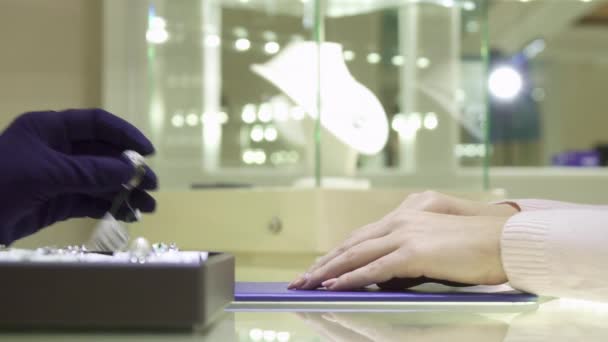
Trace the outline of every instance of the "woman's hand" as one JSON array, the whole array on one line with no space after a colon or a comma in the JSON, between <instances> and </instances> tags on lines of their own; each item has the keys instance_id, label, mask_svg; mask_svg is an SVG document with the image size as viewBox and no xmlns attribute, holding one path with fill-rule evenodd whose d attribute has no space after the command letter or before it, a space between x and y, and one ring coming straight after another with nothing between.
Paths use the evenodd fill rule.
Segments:
<instances>
[{"instance_id":1,"label":"woman's hand","mask_svg":"<svg viewBox=\"0 0 608 342\"><path fill-rule=\"evenodd\" d=\"M410 209L403 205L377 222L368 225L355 231L344 243L323 257L303 276L291 283L289 287L293 289L312 289L323 286L331 290L342 290L358 288L373 284L385 282L394 278L412 278L425 277L462 283L491 285L504 283L507 279L500 259L500 239L503 227L509 216L505 215L491 216L469 216L449 215ZM450 210L464 207L452 206Z\"/></svg>"}]
</instances>

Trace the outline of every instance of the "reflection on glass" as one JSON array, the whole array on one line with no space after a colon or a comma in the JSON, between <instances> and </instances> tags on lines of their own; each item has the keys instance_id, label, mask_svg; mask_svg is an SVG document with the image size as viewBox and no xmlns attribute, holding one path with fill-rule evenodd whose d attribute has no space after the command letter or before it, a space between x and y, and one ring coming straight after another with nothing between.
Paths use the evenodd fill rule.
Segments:
<instances>
[{"instance_id":1,"label":"reflection on glass","mask_svg":"<svg viewBox=\"0 0 608 342\"><path fill-rule=\"evenodd\" d=\"M508 329L508 324L502 321L489 318L479 314L462 312L458 313L420 312L386 314L388 313L349 313L329 312L327 313L312 313L298 314L316 333L332 341L442 341L446 339L457 341L475 341L502 342Z\"/></svg>"},{"instance_id":2,"label":"reflection on glass","mask_svg":"<svg viewBox=\"0 0 608 342\"><path fill-rule=\"evenodd\" d=\"M603 341L608 335L608 330L603 323L608 317L608 311L605 304L563 299L549 302L542 305L535 311L520 313L496 313L440 312L380 313L356 312L296 313L297 317L301 319L315 335L333 341L459 341L489 341Z\"/></svg>"}]
</instances>

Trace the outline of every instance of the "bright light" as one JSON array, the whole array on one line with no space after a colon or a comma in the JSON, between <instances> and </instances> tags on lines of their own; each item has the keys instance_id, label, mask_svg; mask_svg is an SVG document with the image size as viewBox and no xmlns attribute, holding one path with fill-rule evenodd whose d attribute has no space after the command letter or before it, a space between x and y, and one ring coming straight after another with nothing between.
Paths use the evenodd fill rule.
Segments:
<instances>
[{"instance_id":1,"label":"bright light","mask_svg":"<svg viewBox=\"0 0 608 342\"><path fill-rule=\"evenodd\" d=\"M257 113L259 121L266 123L271 121L273 116L273 109L270 103L264 103L260 105L260 106Z\"/></svg>"},{"instance_id":2,"label":"bright light","mask_svg":"<svg viewBox=\"0 0 608 342\"><path fill-rule=\"evenodd\" d=\"M426 129L431 130L433 130L437 128L438 124L438 119L437 114L433 112L430 112L425 115L423 122L423 125Z\"/></svg>"},{"instance_id":3,"label":"bright light","mask_svg":"<svg viewBox=\"0 0 608 342\"><path fill-rule=\"evenodd\" d=\"M273 41L268 41L270 42L266 42L264 46L264 52L267 54L275 54L280 50L280 46L277 42Z\"/></svg>"},{"instance_id":4,"label":"bright light","mask_svg":"<svg viewBox=\"0 0 608 342\"><path fill-rule=\"evenodd\" d=\"M219 112L215 113L205 113L201 115L201 122L205 125L212 125L223 124L227 123L228 119L228 117L227 113L223 112Z\"/></svg>"},{"instance_id":5,"label":"bright light","mask_svg":"<svg viewBox=\"0 0 608 342\"><path fill-rule=\"evenodd\" d=\"M405 59L404 57L400 55L395 55L397 56L393 56L391 60L392 64L396 66L402 66L404 63Z\"/></svg>"},{"instance_id":6,"label":"bright light","mask_svg":"<svg viewBox=\"0 0 608 342\"><path fill-rule=\"evenodd\" d=\"M252 141L257 142L261 142L264 138L264 131L263 127L259 125L255 125L252 129L250 133L250 137Z\"/></svg>"},{"instance_id":7,"label":"bright light","mask_svg":"<svg viewBox=\"0 0 608 342\"><path fill-rule=\"evenodd\" d=\"M255 159L257 164L260 165L264 164L265 163L267 159L267 155L266 154L263 150L260 150L256 152L256 159Z\"/></svg>"},{"instance_id":8,"label":"bright light","mask_svg":"<svg viewBox=\"0 0 608 342\"><path fill-rule=\"evenodd\" d=\"M189 126L196 126L198 123L199 119L197 115L193 113L186 115L186 124Z\"/></svg>"},{"instance_id":9,"label":"bright light","mask_svg":"<svg viewBox=\"0 0 608 342\"><path fill-rule=\"evenodd\" d=\"M154 16L149 18L148 23L148 29L146 33L146 39L149 43L156 44L162 44L166 42L169 38L169 34L166 29L166 21L163 17Z\"/></svg>"},{"instance_id":10,"label":"bright light","mask_svg":"<svg viewBox=\"0 0 608 342\"><path fill-rule=\"evenodd\" d=\"M417 112L412 112L408 118L408 122L415 130L419 130L422 126L422 118L421 114Z\"/></svg>"},{"instance_id":11,"label":"bright light","mask_svg":"<svg viewBox=\"0 0 608 342\"><path fill-rule=\"evenodd\" d=\"M428 68L430 65L430 61L428 58L424 57L421 57L417 59L416 63L419 68L424 69Z\"/></svg>"},{"instance_id":12,"label":"bright light","mask_svg":"<svg viewBox=\"0 0 608 342\"><path fill-rule=\"evenodd\" d=\"M256 106L253 104L247 104L243 107L242 111L241 116L242 121L248 124L250 124L256 121Z\"/></svg>"},{"instance_id":13,"label":"bright light","mask_svg":"<svg viewBox=\"0 0 608 342\"><path fill-rule=\"evenodd\" d=\"M397 113L393 118L391 122L391 127L394 131L399 132L406 126L406 119L404 114L400 113Z\"/></svg>"},{"instance_id":14,"label":"bright light","mask_svg":"<svg viewBox=\"0 0 608 342\"><path fill-rule=\"evenodd\" d=\"M277 332L277 336L276 334L277 340L279 342L288 342L290 339L290 333L288 332Z\"/></svg>"},{"instance_id":15,"label":"bright light","mask_svg":"<svg viewBox=\"0 0 608 342\"><path fill-rule=\"evenodd\" d=\"M243 162L247 164L256 164L261 165L265 163L267 159L265 151L258 149L253 149L255 150L248 149L243 153L242 158ZM257 332L255 336L258 336ZM250 338L251 336L251 331L250 333Z\"/></svg>"},{"instance_id":16,"label":"bright light","mask_svg":"<svg viewBox=\"0 0 608 342\"><path fill-rule=\"evenodd\" d=\"M263 331L263 337L264 341L269 342L271 342L275 340L276 338L276 332L272 330L267 330Z\"/></svg>"},{"instance_id":17,"label":"bright light","mask_svg":"<svg viewBox=\"0 0 608 342\"><path fill-rule=\"evenodd\" d=\"M472 1L465 1L462 6L464 10L468 11L472 11L476 9L476 4Z\"/></svg>"},{"instance_id":18,"label":"bright light","mask_svg":"<svg viewBox=\"0 0 608 342\"><path fill-rule=\"evenodd\" d=\"M234 44L236 50L239 51L248 51L251 46L251 42L246 38L240 38L236 40Z\"/></svg>"},{"instance_id":19,"label":"bright light","mask_svg":"<svg viewBox=\"0 0 608 342\"><path fill-rule=\"evenodd\" d=\"M222 124L226 124L228 122L229 118L227 113L225 112L220 112L218 113L217 114L218 122Z\"/></svg>"},{"instance_id":20,"label":"bright light","mask_svg":"<svg viewBox=\"0 0 608 342\"><path fill-rule=\"evenodd\" d=\"M295 106L291 108L290 113L292 119L298 121L302 120L304 119L306 114L304 109L302 107L298 106Z\"/></svg>"},{"instance_id":21,"label":"bright light","mask_svg":"<svg viewBox=\"0 0 608 342\"><path fill-rule=\"evenodd\" d=\"M217 47L221 44L221 40L219 36L218 35L210 34L205 37L204 44L209 47Z\"/></svg>"},{"instance_id":22,"label":"bright light","mask_svg":"<svg viewBox=\"0 0 608 342\"><path fill-rule=\"evenodd\" d=\"M391 124L391 128L397 132L402 139L409 140L413 139L416 135L416 132L422 127L421 117L420 113L413 113L407 116L403 113L399 113L394 116Z\"/></svg>"},{"instance_id":23,"label":"bright light","mask_svg":"<svg viewBox=\"0 0 608 342\"><path fill-rule=\"evenodd\" d=\"M367 55L367 59L368 63L372 64L376 64L380 62L381 61L381 57L380 54L374 52Z\"/></svg>"},{"instance_id":24,"label":"bright light","mask_svg":"<svg viewBox=\"0 0 608 342\"><path fill-rule=\"evenodd\" d=\"M507 66L503 66L492 71L489 77L489 89L492 95L502 100L510 100L515 98L519 94L522 89L523 85L522 77L518 71L511 67Z\"/></svg>"},{"instance_id":25,"label":"bright light","mask_svg":"<svg viewBox=\"0 0 608 342\"><path fill-rule=\"evenodd\" d=\"M146 39L149 43L156 44L162 44L166 42L169 38L169 33L164 29L158 29L150 28L146 33Z\"/></svg>"},{"instance_id":26,"label":"bright light","mask_svg":"<svg viewBox=\"0 0 608 342\"><path fill-rule=\"evenodd\" d=\"M276 140L278 136L278 133L276 128L272 126L268 126L264 131L264 137L266 141L272 142Z\"/></svg>"},{"instance_id":27,"label":"bright light","mask_svg":"<svg viewBox=\"0 0 608 342\"><path fill-rule=\"evenodd\" d=\"M344 60L347 61L352 61L354 60L356 56L354 52L351 50L346 50L343 52Z\"/></svg>"},{"instance_id":28,"label":"bright light","mask_svg":"<svg viewBox=\"0 0 608 342\"><path fill-rule=\"evenodd\" d=\"M249 149L242 154L242 159L244 163L249 165L254 163L254 154ZM260 330L258 334L257 330L259 329L253 329L257 331L256 332L250 331L250 338L254 341L260 341L262 338L262 331ZM252 335L253 332L253 337Z\"/></svg>"},{"instance_id":29,"label":"bright light","mask_svg":"<svg viewBox=\"0 0 608 342\"><path fill-rule=\"evenodd\" d=\"M249 338L253 341L261 341L263 338L263 331L260 329L251 329L249 333ZM247 163L245 160L244 161Z\"/></svg>"},{"instance_id":30,"label":"bright light","mask_svg":"<svg viewBox=\"0 0 608 342\"><path fill-rule=\"evenodd\" d=\"M171 118L171 122L174 127L182 127L184 124L184 119L183 115L179 114L176 114Z\"/></svg>"}]
</instances>

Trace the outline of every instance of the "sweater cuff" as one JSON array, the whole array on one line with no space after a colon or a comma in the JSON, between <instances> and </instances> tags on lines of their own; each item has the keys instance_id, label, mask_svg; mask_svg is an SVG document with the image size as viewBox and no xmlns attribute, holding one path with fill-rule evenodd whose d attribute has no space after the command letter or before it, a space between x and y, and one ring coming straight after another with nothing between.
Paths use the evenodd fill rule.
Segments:
<instances>
[{"instance_id":1,"label":"sweater cuff","mask_svg":"<svg viewBox=\"0 0 608 342\"><path fill-rule=\"evenodd\" d=\"M520 211L524 212L527 211L550 210L559 209L593 209L604 210L608 209L608 206L590 205L549 200L533 199L515 199L513 200L505 200L492 203L495 204L510 204L511 206L518 207Z\"/></svg>"},{"instance_id":2,"label":"sweater cuff","mask_svg":"<svg viewBox=\"0 0 608 342\"><path fill-rule=\"evenodd\" d=\"M501 241L501 254L503 266L508 279L511 286L519 290L533 293L537 293L547 289L550 282L550 273L548 269L547 243L549 222L548 221L525 212L522 212L511 217L507 222L503 230Z\"/></svg>"}]
</instances>

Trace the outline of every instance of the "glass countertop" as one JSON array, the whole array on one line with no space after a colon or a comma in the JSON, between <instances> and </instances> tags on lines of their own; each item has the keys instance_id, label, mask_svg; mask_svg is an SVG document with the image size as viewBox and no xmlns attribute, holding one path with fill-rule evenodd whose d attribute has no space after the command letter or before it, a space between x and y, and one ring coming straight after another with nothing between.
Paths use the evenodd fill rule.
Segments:
<instances>
[{"instance_id":1,"label":"glass countertop","mask_svg":"<svg viewBox=\"0 0 608 342\"><path fill-rule=\"evenodd\" d=\"M540 305L537 310L520 313L490 314L480 314L461 312L347 313L243 312L225 313L210 327L204 331L192 333L142 332L121 333L113 332L14 332L0 334L0 340L15 341L80 341L84 340L103 341L153 341L157 340L186 341L384 341L559 341L604 341L608 339L608 328L605 324L608 318L608 304L561 299L548 301Z\"/></svg>"}]
</instances>

